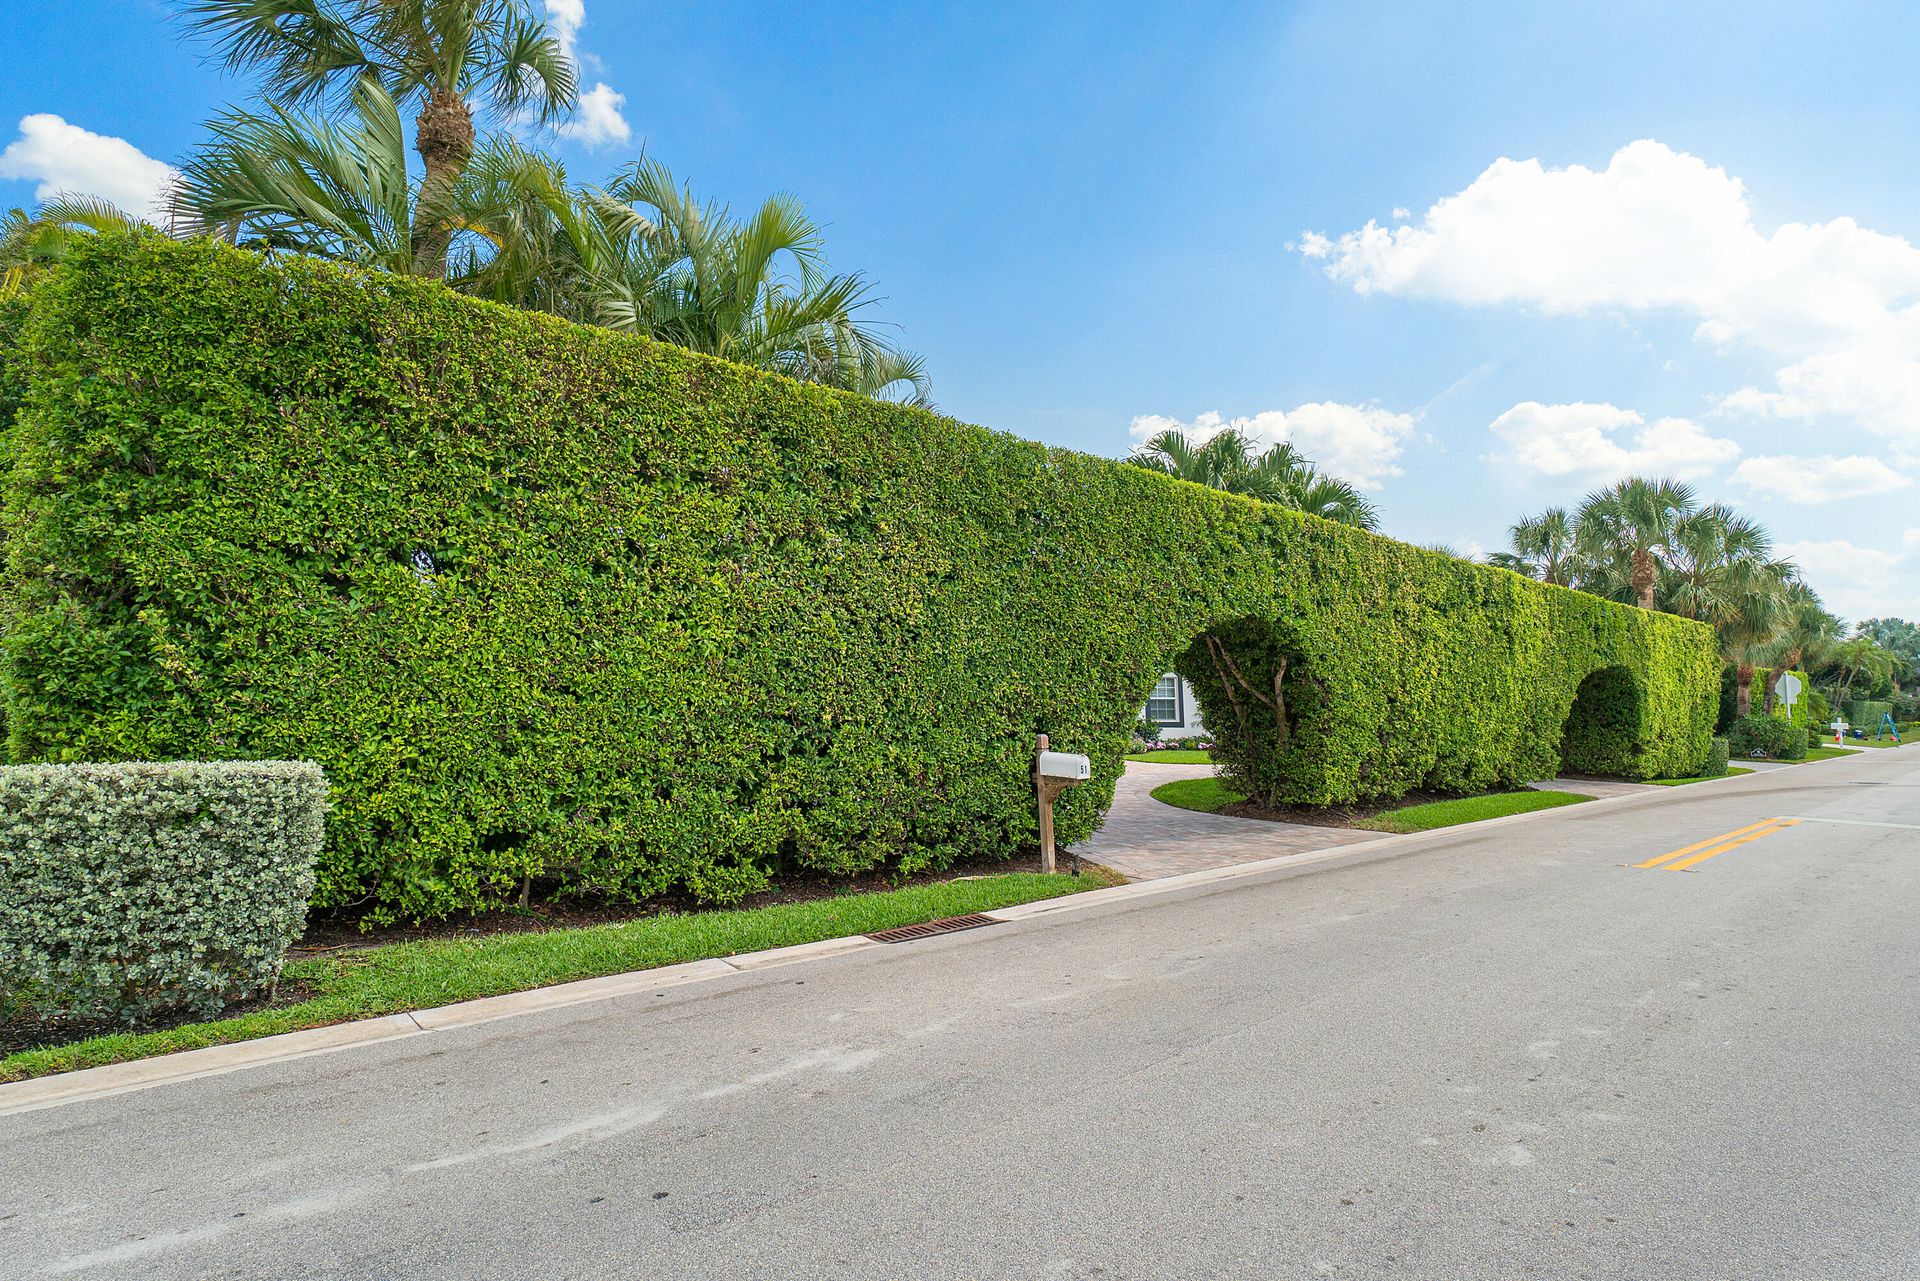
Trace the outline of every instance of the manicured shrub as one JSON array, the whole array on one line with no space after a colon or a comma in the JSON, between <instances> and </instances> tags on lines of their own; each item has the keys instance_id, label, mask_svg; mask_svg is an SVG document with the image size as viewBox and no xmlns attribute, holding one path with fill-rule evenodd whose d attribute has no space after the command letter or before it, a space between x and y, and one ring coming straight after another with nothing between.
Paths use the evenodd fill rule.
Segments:
<instances>
[{"instance_id":1,"label":"manicured shrub","mask_svg":"<svg viewBox=\"0 0 1920 1281\"><path fill-rule=\"evenodd\" d=\"M1724 776L1727 772L1730 756L1730 744L1727 738L1715 735L1710 741L1709 753L1704 763L1695 773L1696 777L1711 778Z\"/></svg>"},{"instance_id":2,"label":"manicured shrub","mask_svg":"<svg viewBox=\"0 0 1920 1281\"><path fill-rule=\"evenodd\" d=\"M0 1015L64 1013L85 1019L139 1020L174 1011L205 1014L275 981L286 948L303 926L324 831L326 780L320 768L310 761L0 766Z\"/></svg>"},{"instance_id":3,"label":"manicured shrub","mask_svg":"<svg viewBox=\"0 0 1920 1281\"><path fill-rule=\"evenodd\" d=\"M1731 751L1734 756L1748 757L1758 753L1765 756L1785 760L1803 759L1807 753L1808 737L1805 727L1789 724L1781 718L1756 712L1735 722L1728 736Z\"/></svg>"},{"instance_id":4,"label":"manicured shrub","mask_svg":"<svg viewBox=\"0 0 1920 1281\"><path fill-rule=\"evenodd\" d=\"M12 760L296 755L325 764L335 800L315 901L387 919L425 917L506 900L531 876L565 892L735 900L782 871L920 870L1033 842L1032 735L1093 757L1096 777L1055 807L1061 840L1083 840L1106 805L1147 693L1180 655L1220 676L1196 639L1212 630L1270 690L1272 662L1286 654L1287 741L1239 725L1224 689L1200 699L1219 750L1283 799L1312 803L1514 784L1555 773L1576 689L1600 667L1630 671L1645 704L1627 754L1634 773L1676 775L1705 757L1717 664L1709 630L1129 467L762 373L640 339L465 300L435 284L201 244L90 236L35 295L26 348L29 378L4 502L11 557L4 676Z\"/></svg>"}]
</instances>

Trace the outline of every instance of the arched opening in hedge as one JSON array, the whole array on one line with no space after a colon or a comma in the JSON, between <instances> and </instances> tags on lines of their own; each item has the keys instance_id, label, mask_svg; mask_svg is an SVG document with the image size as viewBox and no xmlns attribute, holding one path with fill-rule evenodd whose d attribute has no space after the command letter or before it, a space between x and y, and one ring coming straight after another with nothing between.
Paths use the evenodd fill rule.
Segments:
<instances>
[{"instance_id":1,"label":"arched opening in hedge","mask_svg":"<svg viewBox=\"0 0 1920 1281\"><path fill-rule=\"evenodd\" d=\"M1642 765L1647 712L1646 692L1643 683L1625 666L1608 666L1589 673L1579 685L1564 725L1560 750L1562 771L1573 773L1622 776L1631 778L1648 776Z\"/></svg>"},{"instance_id":2,"label":"arched opening in hedge","mask_svg":"<svg viewBox=\"0 0 1920 1281\"><path fill-rule=\"evenodd\" d=\"M1197 636L1175 663L1175 671L1192 686L1206 724L1212 733L1226 784L1269 806L1286 801L1300 773L1313 760L1313 733L1327 705L1324 687L1315 680L1309 644L1297 625L1259 617L1244 617L1215 624Z\"/></svg>"}]
</instances>

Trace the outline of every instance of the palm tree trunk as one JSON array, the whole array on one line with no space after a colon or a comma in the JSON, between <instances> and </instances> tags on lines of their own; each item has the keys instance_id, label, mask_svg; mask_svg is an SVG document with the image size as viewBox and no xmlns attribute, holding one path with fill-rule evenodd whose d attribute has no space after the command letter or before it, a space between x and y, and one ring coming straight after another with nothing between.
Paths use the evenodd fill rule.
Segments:
<instances>
[{"instance_id":1,"label":"palm tree trunk","mask_svg":"<svg viewBox=\"0 0 1920 1281\"><path fill-rule=\"evenodd\" d=\"M1632 554L1630 571L1632 587L1635 593L1639 607L1646 610L1653 610L1655 606L1656 567L1652 552L1644 548L1635 548Z\"/></svg>"},{"instance_id":2,"label":"palm tree trunk","mask_svg":"<svg viewBox=\"0 0 1920 1281\"><path fill-rule=\"evenodd\" d=\"M447 258L453 232L454 189L473 155L475 131L471 109L459 94L442 88L431 92L416 119L416 149L423 162L425 173L420 192L411 239L415 274L443 280L447 270Z\"/></svg>"},{"instance_id":3,"label":"palm tree trunk","mask_svg":"<svg viewBox=\"0 0 1920 1281\"><path fill-rule=\"evenodd\" d=\"M1737 665L1736 680L1736 712L1738 716L1745 717L1751 713L1751 685L1756 666L1750 661L1742 661Z\"/></svg>"}]
</instances>

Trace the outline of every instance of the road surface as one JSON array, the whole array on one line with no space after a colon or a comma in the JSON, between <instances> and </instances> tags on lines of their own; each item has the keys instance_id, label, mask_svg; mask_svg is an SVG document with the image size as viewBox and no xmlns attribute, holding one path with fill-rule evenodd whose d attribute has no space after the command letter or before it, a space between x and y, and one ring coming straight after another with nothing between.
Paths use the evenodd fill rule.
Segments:
<instances>
[{"instance_id":1,"label":"road surface","mask_svg":"<svg viewBox=\"0 0 1920 1281\"><path fill-rule=\"evenodd\" d=\"M1160 896L0 1118L0 1276L27 1278L769 1278L1463 1278L1896 1278L1920 1273L1920 750L1883 753L1562 810ZM1698 845L1769 818L1803 818Z\"/></svg>"}]
</instances>

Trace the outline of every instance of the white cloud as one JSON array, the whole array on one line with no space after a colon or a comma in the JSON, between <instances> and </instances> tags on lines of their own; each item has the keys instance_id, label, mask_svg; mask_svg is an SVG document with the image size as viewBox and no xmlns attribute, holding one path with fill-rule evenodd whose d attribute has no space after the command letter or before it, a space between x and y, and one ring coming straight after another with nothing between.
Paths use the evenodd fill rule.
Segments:
<instances>
[{"instance_id":1,"label":"white cloud","mask_svg":"<svg viewBox=\"0 0 1920 1281\"><path fill-rule=\"evenodd\" d=\"M1169 430L1178 430L1200 443L1226 429L1235 429L1263 448L1286 441L1325 471L1366 489L1377 489L1385 478L1403 473L1395 463L1413 429L1413 416L1370 407L1325 402L1305 404L1289 412L1272 410L1229 420L1216 412L1205 412L1189 422L1159 415L1142 415L1131 420L1130 435L1139 442Z\"/></svg>"},{"instance_id":2,"label":"white cloud","mask_svg":"<svg viewBox=\"0 0 1920 1281\"><path fill-rule=\"evenodd\" d=\"M1856 455L1845 457L1756 456L1743 461L1734 471L1731 478L1760 493L1800 503L1819 503L1845 497L1863 497L1904 488L1913 482L1876 457Z\"/></svg>"},{"instance_id":3,"label":"white cloud","mask_svg":"<svg viewBox=\"0 0 1920 1281\"><path fill-rule=\"evenodd\" d=\"M585 0L546 0L546 24L565 55L577 65L580 60L578 50L578 35L585 22Z\"/></svg>"},{"instance_id":4,"label":"white cloud","mask_svg":"<svg viewBox=\"0 0 1920 1281\"><path fill-rule=\"evenodd\" d=\"M0 153L0 177L37 182L35 198L43 201L61 193L89 195L109 201L126 212L160 222L165 218L164 198L177 173L170 165L147 156L125 139L98 134L72 124L55 114L42 113L25 116L19 123L19 136Z\"/></svg>"},{"instance_id":5,"label":"white cloud","mask_svg":"<svg viewBox=\"0 0 1920 1281\"><path fill-rule=\"evenodd\" d=\"M1920 530L1908 529L1904 535L1902 552L1893 552L1856 544L1846 539L1805 540L1776 545L1776 554L1795 563L1804 578L1816 588L1827 608L1851 620L1885 616L1913 617L1920 605L1920 576L1913 551L1920 542Z\"/></svg>"},{"instance_id":6,"label":"white cloud","mask_svg":"<svg viewBox=\"0 0 1920 1281\"><path fill-rule=\"evenodd\" d=\"M616 141L624 142L630 139L632 130L623 113L626 97L604 83L599 83L580 95L575 117L556 125L556 132L593 146Z\"/></svg>"},{"instance_id":7,"label":"white cloud","mask_svg":"<svg viewBox=\"0 0 1920 1281\"><path fill-rule=\"evenodd\" d=\"M1389 228L1372 223L1339 236L1308 233L1297 244L1304 255L1324 262L1329 276L1361 293L1387 293L1470 304L1531 306L1549 312L1667 309L1696 318L1698 339L1720 346L1748 344L1777 358L1774 386L1738 388L1720 402L1726 412L1847 419L1920 450L1920 248L1841 216L1820 224L1787 223L1764 235L1754 222L1745 186L1723 169L1647 139L1619 149L1604 169L1546 167L1538 160L1498 159L1464 189L1435 203L1417 221Z\"/></svg>"},{"instance_id":8,"label":"white cloud","mask_svg":"<svg viewBox=\"0 0 1920 1281\"><path fill-rule=\"evenodd\" d=\"M623 113L627 97L602 80L588 88L582 85L574 117L554 125L554 133L592 146L631 140L632 130ZM546 22L563 53L579 69L600 67L599 60L581 49L579 38L586 21L585 0L546 0Z\"/></svg>"},{"instance_id":9,"label":"white cloud","mask_svg":"<svg viewBox=\"0 0 1920 1281\"><path fill-rule=\"evenodd\" d=\"M1543 404L1530 401L1515 405L1495 419L1489 428L1506 446L1492 460L1540 476L1602 483L1633 474L1652 474L1684 479L1701 476L1737 457L1740 448L1734 441L1712 437L1693 421L1670 417L1648 424L1638 412L1602 403ZM1628 428L1637 428L1628 446L1615 437Z\"/></svg>"}]
</instances>

